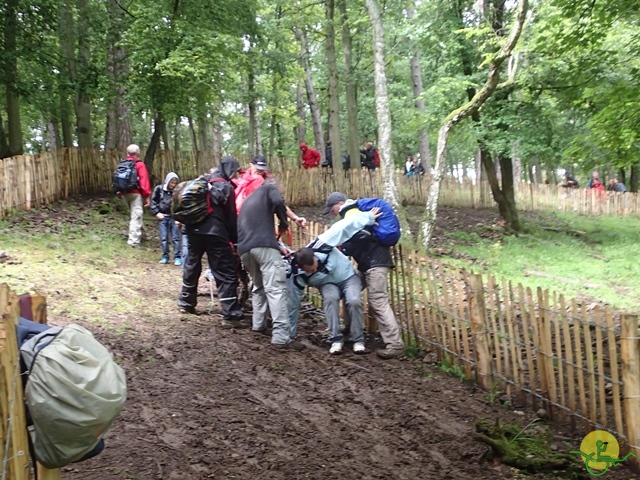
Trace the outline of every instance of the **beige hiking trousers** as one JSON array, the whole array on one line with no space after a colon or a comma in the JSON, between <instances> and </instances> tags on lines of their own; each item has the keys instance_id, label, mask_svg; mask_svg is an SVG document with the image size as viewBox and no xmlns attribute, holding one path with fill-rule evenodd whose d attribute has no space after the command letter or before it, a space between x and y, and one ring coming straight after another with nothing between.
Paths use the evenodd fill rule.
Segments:
<instances>
[{"instance_id":1,"label":"beige hiking trousers","mask_svg":"<svg viewBox=\"0 0 640 480\"><path fill-rule=\"evenodd\" d=\"M393 311L390 305L388 291L388 275L391 267L374 267L365 272L365 281L368 293L368 301L379 329L383 341L387 346L387 348L400 349L404 348L404 344L400 335L400 330Z\"/></svg>"},{"instance_id":2,"label":"beige hiking trousers","mask_svg":"<svg viewBox=\"0 0 640 480\"><path fill-rule=\"evenodd\" d=\"M127 243L132 246L140 245L142 232L143 220L143 198L141 194L135 193L124 194L124 198L128 205L130 210L129 238Z\"/></svg>"}]
</instances>

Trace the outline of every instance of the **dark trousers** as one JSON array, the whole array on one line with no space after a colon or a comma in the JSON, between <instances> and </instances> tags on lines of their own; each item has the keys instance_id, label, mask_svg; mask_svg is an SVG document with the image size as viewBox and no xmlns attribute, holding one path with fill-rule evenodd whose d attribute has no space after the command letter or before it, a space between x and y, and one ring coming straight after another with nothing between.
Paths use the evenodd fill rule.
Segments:
<instances>
[{"instance_id":1,"label":"dark trousers","mask_svg":"<svg viewBox=\"0 0 640 480\"><path fill-rule=\"evenodd\" d=\"M181 258L180 237L180 233L179 229L175 224L175 222L171 216L165 215L164 219L159 221L159 231L162 250L163 257L168 259L170 251L169 246L169 238L171 238L174 250L174 258L177 259Z\"/></svg>"},{"instance_id":2,"label":"dark trousers","mask_svg":"<svg viewBox=\"0 0 640 480\"><path fill-rule=\"evenodd\" d=\"M236 260L229 242L217 236L187 233L188 245L188 254L183 272L183 285L178 301L178 307L195 307L197 303L197 288L202 268L201 258L206 252L210 269L216 273L215 280L217 285L218 297L223 313L223 318L227 320L236 319L243 316L237 297L237 289L238 283L236 265Z\"/></svg>"}]
</instances>

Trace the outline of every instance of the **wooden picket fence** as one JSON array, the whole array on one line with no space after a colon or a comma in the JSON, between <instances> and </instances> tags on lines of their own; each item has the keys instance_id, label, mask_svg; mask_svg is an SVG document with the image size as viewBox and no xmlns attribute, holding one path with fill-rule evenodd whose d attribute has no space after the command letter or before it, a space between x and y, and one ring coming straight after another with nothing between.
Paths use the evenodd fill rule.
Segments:
<instances>
[{"instance_id":1,"label":"wooden picket fence","mask_svg":"<svg viewBox=\"0 0 640 480\"><path fill-rule=\"evenodd\" d=\"M61 149L53 152L0 159L0 219L15 210L30 210L73 195L106 193L111 190L112 173L121 156L121 152L86 149ZM342 191L352 198L376 196L384 197L381 172L354 168L340 174L333 174L324 169L303 170L297 167L298 159L277 159L270 162L270 169L284 182L286 201L293 206L316 206L324 202L327 195L333 191ZM557 186L528 184L523 182L515 185L517 207L521 210L532 211L545 210L573 212L588 215L640 215L640 197L634 193L617 194L581 189L564 189ZM160 183L168 172L174 171L183 179L191 179L208 170L215 164L212 152L178 151L161 151L156 152L153 175L155 183ZM440 206L474 208L496 208L488 183L461 182L450 177L443 181L439 202ZM405 205L425 205L431 180L429 176L406 177L399 170L395 176L400 202ZM236 155L241 165L246 166L250 159L245 155Z\"/></svg>"},{"instance_id":2,"label":"wooden picket fence","mask_svg":"<svg viewBox=\"0 0 640 480\"><path fill-rule=\"evenodd\" d=\"M32 314L33 321L46 324L46 302L44 296L34 295L26 295L19 297L3 283L0 287L0 421L0 458L2 462L0 477L13 480L32 480L36 472L38 480L60 480L60 469L47 469L38 463L35 472L29 451L28 435L18 348L16 330L19 316L24 314L25 306Z\"/></svg>"},{"instance_id":3,"label":"wooden picket fence","mask_svg":"<svg viewBox=\"0 0 640 480\"><path fill-rule=\"evenodd\" d=\"M470 272L397 245L393 250L395 267L390 274L389 290L391 303L402 330L405 343L430 353L450 370L480 385L491 398L507 397L515 408L545 409L554 423L582 432L598 429L610 430L627 449L640 457L640 343L637 315L621 312L606 306L585 303L548 290L526 288L507 280ZM313 222L306 230L294 229L294 247L304 246L327 228ZM365 291L365 324L370 331L375 331L375 322L367 312ZM322 307L321 299L314 288L308 292L315 306Z\"/></svg>"}]
</instances>

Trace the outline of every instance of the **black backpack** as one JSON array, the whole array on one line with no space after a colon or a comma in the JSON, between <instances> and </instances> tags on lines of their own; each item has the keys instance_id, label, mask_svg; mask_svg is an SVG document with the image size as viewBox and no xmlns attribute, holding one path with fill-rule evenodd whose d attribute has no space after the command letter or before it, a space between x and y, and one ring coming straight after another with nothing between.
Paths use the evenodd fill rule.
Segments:
<instances>
[{"instance_id":1,"label":"black backpack","mask_svg":"<svg viewBox=\"0 0 640 480\"><path fill-rule=\"evenodd\" d=\"M112 187L113 193L128 193L135 189L139 189L139 180L136 167L136 160L123 159L119 162L113 176Z\"/></svg>"}]
</instances>

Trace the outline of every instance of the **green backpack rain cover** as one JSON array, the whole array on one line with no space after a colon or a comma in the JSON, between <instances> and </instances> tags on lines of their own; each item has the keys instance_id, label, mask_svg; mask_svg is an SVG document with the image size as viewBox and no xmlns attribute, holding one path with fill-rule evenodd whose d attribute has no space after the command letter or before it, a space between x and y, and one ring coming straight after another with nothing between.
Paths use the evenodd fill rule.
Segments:
<instances>
[{"instance_id":1,"label":"green backpack rain cover","mask_svg":"<svg viewBox=\"0 0 640 480\"><path fill-rule=\"evenodd\" d=\"M28 376L25 388L25 399L33 425L29 427L36 459L47 468L59 468L80 459L95 447L123 407L126 397L126 380L124 370L116 364L108 350L86 329L75 324L64 327L53 327L25 342L20 348L21 358L27 369Z\"/></svg>"}]
</instances>

